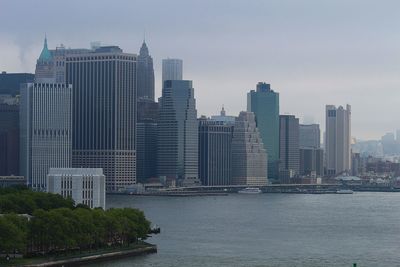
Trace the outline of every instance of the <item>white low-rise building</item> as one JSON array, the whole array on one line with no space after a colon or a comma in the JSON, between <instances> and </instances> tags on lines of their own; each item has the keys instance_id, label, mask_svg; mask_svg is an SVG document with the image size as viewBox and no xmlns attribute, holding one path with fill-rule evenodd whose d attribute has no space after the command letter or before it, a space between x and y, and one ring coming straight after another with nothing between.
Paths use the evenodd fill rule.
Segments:
<instances>
[{"instance_id":1,"label":"white low-rise building","mask_svg":"<svg viewBox=\"0 0 400 267\"><path fill-rule=\"evenodd\" d=\"M100 207L105 209L105 178L102 168L50 168L49 173L47 176L47 192L59 194L66 198L66 197L70 197L74 200L76 204L84 204L92 208Z\"/></svg>"}]
</instances>

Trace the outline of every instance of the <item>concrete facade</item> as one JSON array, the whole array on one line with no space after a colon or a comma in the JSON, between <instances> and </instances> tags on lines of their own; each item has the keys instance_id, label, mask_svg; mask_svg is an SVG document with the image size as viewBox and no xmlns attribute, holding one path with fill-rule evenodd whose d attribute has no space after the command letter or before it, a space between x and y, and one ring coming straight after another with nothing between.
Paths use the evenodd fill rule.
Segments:
<instances>
[{"instance_id":1,"label":"concrete facade","mask_svg":"<svg viewBox=\"0 0 400 267\"><path fill-rule=\"evenodd\" d=\"M99 207L105 209L106 207L105 184L105 177L101 168L51 168L47 176L47 187L46 191L51 193L60 194L65 198L70 197L75 201L75 204L85 204L91 208L95 208Z\"/></svg>"},{"instance_id":2,"label":"concrete facade","mask_svg":"<svg viewBox=\"0 0 400 267\"><path fill-rule=\"evenodd\" d=\"M337 175L346 172L350 173L351 169L351 106L347 105L345 110L341 105L337 108L332 105L326 105L326 137L325 142L326 164L326 175Z\"/></svg>"},{"instance_id":3,"label":"concrete facade","mask_svg":"<svg viewBox=\"0 0 400 267\"><path fill-rule=\"evenodd\" d=\"M40 83L29 83L23 85L21 89L20 114L20 174L26 177L30 186L35 190L43 191L46 190L46 177L50 168L64 168L71 167L72 127L72 86L64 84Z\"/></svg>"},{"instance_id":4,"label":"concrete facade","mask_svg":"<svg viewBox=\"0 0 400 267\"><path fill-rule=\"evenodd\" d=\"M233 184L237 185L260 186L268 185L267 170L267 154L259 131L256 126L255 117L254 113L242 111L236 119L234 129L232 143L232 178Z\"/></svg>"}]
</instances>

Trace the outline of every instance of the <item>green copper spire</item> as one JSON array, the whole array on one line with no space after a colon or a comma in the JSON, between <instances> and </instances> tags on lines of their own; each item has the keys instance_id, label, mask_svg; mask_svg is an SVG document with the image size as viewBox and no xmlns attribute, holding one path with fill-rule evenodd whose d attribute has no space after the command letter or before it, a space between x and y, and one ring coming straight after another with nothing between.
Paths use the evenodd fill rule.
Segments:
<instances>
[{"instance_id":1,"label":"green copper spire","mask_svg":"<svg viewBox=\"0 0 400 267\"><path fill-rule=\"evenodd\" d=\"M43 61L50 61L52 58L52 56L49 50L48 49L47 42L47 38L45 35L44 44L42 51L38 60Z\"/></svg>"}]
</instances>

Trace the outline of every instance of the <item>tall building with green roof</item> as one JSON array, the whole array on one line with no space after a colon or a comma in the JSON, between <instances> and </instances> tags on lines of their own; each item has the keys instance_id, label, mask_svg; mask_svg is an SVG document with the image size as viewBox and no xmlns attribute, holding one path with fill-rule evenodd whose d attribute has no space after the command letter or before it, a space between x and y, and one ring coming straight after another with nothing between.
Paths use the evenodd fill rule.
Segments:
<instances>
[{"instance_id":1,"label":"tall building with green roof","mask_svg":"<svg viewBox=\"0 0 400 267\"><path fill-rule=\"evenodd\" d=\"M257 85L256 90L251 90L247 96L247 111L255 113L256 119L256 124L262 138L268 157L268 178L271 180L278 180L279 164L279 94L271 89L269 84L259 82Z\"/></svg>"},{"instance_id":2,"label":"tall building with green roof","mask_svg":"<svg viewBox=\"0 0 400 267\"><path fill-rule=\"evenodd\" d=\"M47 42L47 38L45 36L43 48L39 57L36 64L35 75L35 82L40 83L55 83L55 66L52 54L51 53L48 48Z\"/></svg>"}]
</instances>

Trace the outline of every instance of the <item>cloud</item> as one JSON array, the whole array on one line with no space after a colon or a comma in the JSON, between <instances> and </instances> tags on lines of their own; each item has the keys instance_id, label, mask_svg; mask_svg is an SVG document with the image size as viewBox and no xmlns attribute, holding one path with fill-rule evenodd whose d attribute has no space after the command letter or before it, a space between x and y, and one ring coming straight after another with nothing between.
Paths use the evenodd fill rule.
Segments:
<instances>
[{"instance_id":1,"label":"cloud","mask_svg":"<svg viewBox=\"0 0 400 267\"><path fill-rule=\"evenodd\" d=\"M246 108L246 93L260 81L269 82L281 95L281 111L292 113L300 117L311 114L323 129L325 104L343 105L349 102L353 107L353 134L361 139L378 138L385 132L400 128L400 122L396 114L400 113L399 98L400 48L400 19L398 12L400 5L399 1L345 0L330 1L312 0L299 1L283 0L253 1L212 0L194 1L177 0L115 1L98 0L78 1L44 0L40 1L4 0L0 2L0 25L8 25L0 28L0 68L10 71L33 71L37 56L40 52L44 34L48 35L50 48L62 43L69 47L88 47L91 41L98 40L104 43L118 45L127 52L135 53L139 50L145 29L148 46L153 57L156 71L156 95L160 96L161 60L167 57L176 57L184 59L184 78L193 80L197 102L198 113L209 115L217 113L223 103L229 113L236 114Z\"/></svg>"}]
</instances>

